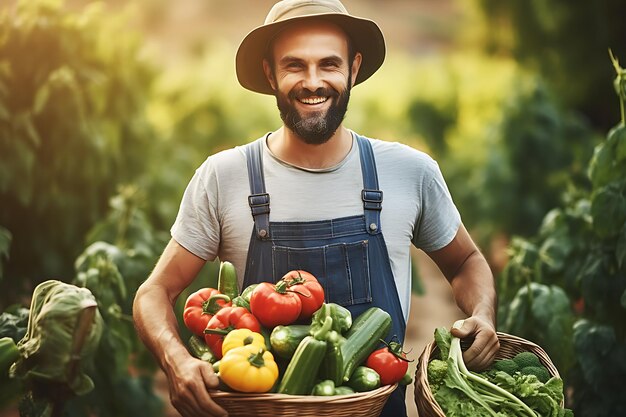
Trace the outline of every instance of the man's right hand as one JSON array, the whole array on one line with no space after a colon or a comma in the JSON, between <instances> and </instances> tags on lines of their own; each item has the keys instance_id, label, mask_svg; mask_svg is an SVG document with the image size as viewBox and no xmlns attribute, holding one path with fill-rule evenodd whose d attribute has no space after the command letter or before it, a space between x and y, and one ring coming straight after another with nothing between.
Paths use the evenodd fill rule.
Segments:
<instances>
[{"instance_id":1,"label":"man's right hand","mask_svg":"<svg viewBox=\"0 0 626 417\"><path fill-rule=\"evenodd\" d=\"M212 365L206 362L192 357L189 357L183 360L180 360L165 371L169 382L170 398L173 405L183 417L227 417L227 412L213 401L208 392L209 389L216 389L219 383L217 375L213 371Z\"/></svg>"},{"instance_id":2,"label":"man's right hand","mask_svg":"<svg viewBox=\"0 0 626 417\"><path fill-rule=\"evenodd\" d=\"M176 300L183 290L189 286L205 264L204 260L196 256L171 239L150 276L137 290L133 307L133 317L138 335L153 355L167 376L171 402L183 417L227 416L226 411L220 407L211 399L208 390L217 388L218 381L211 364L193 357L189 354L178 333L178 325L174 310Z\"/></svg>"}]
</instances>

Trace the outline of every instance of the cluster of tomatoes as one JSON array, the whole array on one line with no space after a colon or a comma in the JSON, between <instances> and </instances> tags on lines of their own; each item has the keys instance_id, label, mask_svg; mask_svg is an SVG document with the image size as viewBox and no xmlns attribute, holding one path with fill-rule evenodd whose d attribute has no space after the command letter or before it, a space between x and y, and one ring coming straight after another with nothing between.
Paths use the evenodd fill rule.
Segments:
<instances>
[{"instance_id":1,"label":"cluster of tomatoes","mask_svg":"<svg viewBox=\"0 0 626 417\"><path fill-rule=\"evenodd\" d=\"M224 337L230 330L245 328L258 333L262 333L262 328L271 329L279 325L287 325L297 322L307 323L315 312L324 304L324 288L311 273L301 270L291 270L275 284L267 282L252 285L244 290L241 295L232 299L213 288L203 288L190 295L186 301L183 316L184 323L191 332L203 339L215 355L220 359Z\"/></svg>"}]
</instances>

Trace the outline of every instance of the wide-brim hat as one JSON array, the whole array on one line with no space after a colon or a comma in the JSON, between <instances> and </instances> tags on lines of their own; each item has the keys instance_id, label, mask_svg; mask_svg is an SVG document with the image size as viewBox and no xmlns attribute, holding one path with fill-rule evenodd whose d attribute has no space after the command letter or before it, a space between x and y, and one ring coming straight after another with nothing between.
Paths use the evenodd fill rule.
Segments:
<instances>
[{"instance_id":1,"label":"wide-brim hat","mask_svg":"<svg viewBox=\"0 0 626 417\"><path fill-rule=\"evenodd\" d=\"M385 42L382 32L376 23L368 19L350 15L342 3L338 0L283 0L276 3L269 12L263 25L256 28L246 35L239 47L236 57L236 72L239 83L247 89L264 94L275 94L266 77L263 68L263 61L266 57L270 41L286 26L302 20L321 19L331 22L342 28L351 39L354 45L354 49L362 54L362 61L360 69L355 81L355 85L364 81L377 71L384 61L385 55Z\"/></svg>"}]
</instances>

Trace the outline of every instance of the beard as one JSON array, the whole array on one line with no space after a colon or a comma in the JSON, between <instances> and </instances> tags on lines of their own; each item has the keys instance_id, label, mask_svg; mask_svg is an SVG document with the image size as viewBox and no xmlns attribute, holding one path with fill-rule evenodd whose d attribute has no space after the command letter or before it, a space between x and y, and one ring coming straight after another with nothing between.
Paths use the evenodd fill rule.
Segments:
<instances>
[{"instance_id":1,"label":"beard","mask_svg":"<svg viewBox=\"0 0 626 417\"><path fill-rule=\"evenodd\" d=\"M293 131L307 144L318 145L325 143L333 136L341 124L346 114L351 90L350 80L348 77L348 83L346 89L340 93L333 89L327 88L320 88L313 92L305 89L297 90L292 90L286 95L278 91L276 93L277 105L279 109L281 118L286 127ZM311 96L324 97L329 97L329 100L333 100L328 110L310 113L305 116L301 115L292 103L299 99L306 98Z\"/></svg>"}]
</instances>

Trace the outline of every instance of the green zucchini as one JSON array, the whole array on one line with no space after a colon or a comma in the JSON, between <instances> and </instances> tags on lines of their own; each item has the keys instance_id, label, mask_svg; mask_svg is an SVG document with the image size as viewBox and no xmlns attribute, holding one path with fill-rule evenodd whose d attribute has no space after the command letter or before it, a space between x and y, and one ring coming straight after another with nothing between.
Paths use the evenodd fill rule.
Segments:
<instances>
[{"instance_id":1,"label":"green zucchini","mask_svg":"<svg viewBox=\"0 0 626 417\"><path fill-rule=\"evenodd\" d=\"M237 274L233 264L227 261L222 261L220 265L219 273L218 278L218 291L223 294L227 295L231 300L239 295L238 289Z\"/></svg>"},{"instance_id":2,"label":"green zucchini","mask_svg":"<svg viewBox=\"0 0 626 417\"><path fill-rule=\"evenodd\" d=\"M278 388L277 392L282 394L301 395L309 395L311 392L316 380L320 365L325 355L327 347L326 337L332 326L332 318L327 317L324 326L312 335L307 336L301 341L289 363Z\"/></svg>"},{"instance_id":3,"label":"green zucchini","mask_svg":"<svg viewBox=\"0 0 626 417\"><path fill-rule=\"evenodd\" d=\"M323 361L320 367L320 378L325 379L332 380L335 385L338 386L343 382L343 357L341 351L341 347L345 340L337 331L333 330L329 334L327 338L327 351Z\"/></svg>"},{"instance_id":4,"label":"green zucchini","mask_svg":"<svg viewBox=\"0 0 626 417\"><path fill-rule=\"evenodd\" d=\"M286 359L290 359L292 357L301 341L307 336L309 335L310 329L310 325L293 325L285 326L279 325L273 329L270 335L270 343L272 351L277 355Z\"/></svg>"},{"instance_id":5,"label":"green zucchini","mask_svg":"<svg viewBox=\"0 0 626 417\"><path fill-rule=\"evenodd\" d=\"M193 334L188 341L188 347L191 354L195 357L206 362L213 363L217 361L217 357L216 356L205 342L199 337Z\"/></svg>"},{"instance_id":6,"label":"green zucchini","mask_svg":"<svg viewBox=\"0 0 626 417\"><path fill-rule=\"evenodd\" d=\"M370 391L376 389L380 387L381 383L380 375L374 370L368 367L364 366L358 366L354 371L350 379L346 384L357 392L361 392Z\"/></svg>"},{"instance_id":7,"label":"green zucchini","mask_svg":"<svg viewBox=\"0 0 626 417\"><path fill-rule=\"evenodd\" d=\"M335 394L333 395L346 395L355 394L355 391L351 388L348 386L337 386L339 387L335 387Z\"/></svg>"},{"instance_id":8,"label":"green zucchini","mask_svg":"<svg viewBox=\"0 0 626 417\"><path fill-rule=\"evenodd\" d=\"M315 385L312 390L311 395L316 396L331 396L335 395L335 383L331 380L323 380Z\"/></svg>"},{"instance_id":9,"label":"green zucchini","mask_svg":"<svg viewBox=\"0 0 626 417\"><path fill-rule=\"evenodd\" d=\"M380 339L384 339L390 331L392 322L391 316L383 310L377 307L371 307L356 318L350 329L346 334L346 342L341 345L341 352L343 360L343 380L348 381L352 373L358 365L364 362L367 357L373 352L380 342Z\"/></svg>"}]
</instances>

